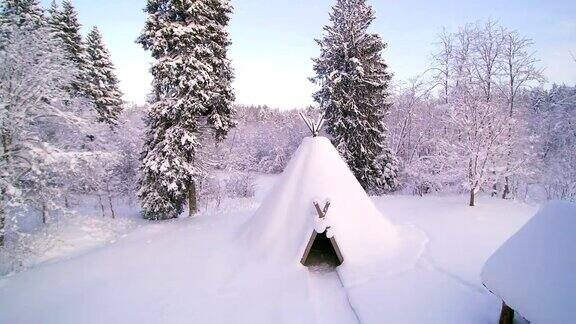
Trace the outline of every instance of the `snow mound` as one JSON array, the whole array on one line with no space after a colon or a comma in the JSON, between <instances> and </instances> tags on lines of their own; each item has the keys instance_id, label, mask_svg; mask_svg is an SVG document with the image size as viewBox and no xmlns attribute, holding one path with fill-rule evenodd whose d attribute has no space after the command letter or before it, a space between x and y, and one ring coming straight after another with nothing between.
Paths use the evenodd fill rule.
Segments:
<instances>
[{"instance_id":1,"label":"snow mound","mask_svg":"<svg viewBox=\"0 0 576 324\"><path fill-rule=\"evenodd\" d=\"M250 252L258 259L298 264L318 218L312 202L316 201L323 207L326 200L331 202L326 216L330 231L336 240L344 257L344 262L340 269L353 275L374 267L368 266L397 255L400 242L397 229L380 213L328 139L323 137L309 137L304 139L275 186L251 219L246 225L243 237L248 244Z\"/></svg>"},{"instance_id":2,"label":"snow mound","mask_svg":"<svg viewBox=\"0 0 576 324\"><path fill-rule=\"evenodd\" d=\"M572 203L556 201L547 204L523 227L500 247L487 261L482 271L481 276L484 285L532 323L576 323L576 253L576 204Z\"/></svg>"}]
</instances>

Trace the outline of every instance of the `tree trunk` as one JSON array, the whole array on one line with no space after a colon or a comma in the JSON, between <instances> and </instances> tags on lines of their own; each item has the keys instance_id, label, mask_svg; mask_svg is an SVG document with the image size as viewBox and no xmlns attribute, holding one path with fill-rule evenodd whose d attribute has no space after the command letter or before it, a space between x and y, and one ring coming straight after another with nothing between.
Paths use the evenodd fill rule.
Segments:
<instances>
[{"instance_id":1,"label":"tree trunk","mask_svg":"<svg viewBox=\"0 0 576 324\"><path fill-rule=\"evenodd\" d=\"M70 207L69 198L68 200L68 196L67 192L64 196L65 208L69 209Z\"/></svg>"},{"instance_id":2,"label":"tree trunk","mask_svg":"<svg viewBox=\"0 0 576 324\"><path fill-rule=\"evenodd\" d=\"M505 183L503 192L502 197L502 199L507 199L508 194L510 193L509 179L508 175L506 178L505 176Z\"/></svg>"},{"instance_id":3,"label":"tree trunk","mask_svg":"<svg viewBox=\"0 0 576 324\"><path fill-rule=\"evenodd\" d=\"M5 236L5 211L3 201L3 197L0 197L0 247L4 246Z\"/></svg>"},{"instance_id":4,"label":"tree trunk","mask_svg":"<svg viewBox=\"0 0 576 324\"><path fill-rule=\"evenodd\" d=\"M42 220L43 224L47 224L48 218L48 210L45 202L43 202L42 205Z\"/></svg>"},{"instance_id":5,"label":"tree trunk","mask_svg":"<svg viewBox=\"0 0 576 324\"><path fill-rule=\"evenodd\" d=\"M103 204L101 195L99 194L98 193L99 202L101 209L102 213L102 217L105 217L105 208Z\"/></svg>"},{"instance_id":6,"label":"tree trunk","mask_svg":"<svg viewBox=\"0 0 576 324\"><path fill-rule=\"evenodd\" d=\"M0 190L0 247L4 246L5 242L5 234L6 212L4 202L6 192L6 188L3 186ZM9 152L11 143L11 137L9 131L5 128L0 129L0 134L2 146L2 150L0 153L0 157L4 156L3 158L6 164L10 163L10 156ZM9 106L7 106L5 111L9 111Z\"/></svg>"},{"instance_id":7,"label":"tree trunk","mask_svg":"<svg viewBox=\"0 0 576 324\"><path fill-rule=\"evenodd\" d=\"M2 141L1 139L2 145L2 151L4 158L6 162L10 162L10 147L12 143L12 140L11 135L8 130L4 129L3 129L0 135L2 136Z\"/></svg>"},{"instance_id":8,"label":"tree trunk","mask_svg":"<svg viewBox=\"0 0 576 324\"><path fill-rule=\"evenodd\" d=\"M502 307L499 322L499 324L513 324L514 318L514 310L507 305L503 301L502 303Z\"/></svg>"},{"instance_id":9,"label":"tree trunk","mask_svg":"<svg viewBox=\"0 0 576 324\"><path fill-rule=\"evenodd\" d=\"M112 219L114 219L116 218L115 211L114 212L112 197L108 184L107 184L106 188L109 205L110 211L111 211Z\"/></svg>"},{"instance_id":10,"label":"tree trunk","mask_svg":"<svg viewBox=\"0 0 576 324\"><path fill-rule=\"evenodd\" d=\"M475 206L475 191L472 187L472 189L470 189L470 195L469 206Z\"/></svg>"},{"instance_id":11,"label":"tree trunk","mask_svg":"<svg viewBox=\"0 0 576 324\"><path fill-rule=\"evenodd\" d=\"M112 198L110 194L108 194L108 199L110 211L111 211L112 219L115 219L116 218L115 211L114 211Z\"/></svg>"},{"instance_id":12,"label":"tree trunk","mask_svg":"<svg viewBox=\"0 0 576 324\"><path fill-rule=\"evenodd\" d=\"M197 212L197 197L196 184L193 180L189 185L188 192L188 199L189 215L190 217L194 216Z\"/></svg>"}]
</instances>

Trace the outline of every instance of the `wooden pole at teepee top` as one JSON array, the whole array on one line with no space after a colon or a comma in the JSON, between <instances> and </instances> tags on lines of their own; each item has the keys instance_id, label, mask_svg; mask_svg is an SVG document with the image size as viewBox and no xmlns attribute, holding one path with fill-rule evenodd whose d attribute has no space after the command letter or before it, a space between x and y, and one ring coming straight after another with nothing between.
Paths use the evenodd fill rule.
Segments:
<instances>
[{"instance_id":1,"label":"wooden pole at teepee top","mask_svg":"<svg viewBox=\"0 0 576 324\"><path fill-rule=\"evenodd\" d=\"M320 219L325 217L327 212L330 205L330 203L328 200L325 204L324 208L322 210L319 205L318 202L314 201L314 203L313 203Z\"/></svg>"},{"instance_id":2,"label":"wooden pole at teepee top","mask_svg":"<svg viewBox=\"0 0 576 324\"><path fill-rule=\"evenodd\" d=\"M313 137L317 137L318 136L321 129L324 124L324 113L321 114L317 122L315 122L308 117L302 112L299 113L299 114L306 124L308 128L311 132Z\"/></svg>"}]
</instances>

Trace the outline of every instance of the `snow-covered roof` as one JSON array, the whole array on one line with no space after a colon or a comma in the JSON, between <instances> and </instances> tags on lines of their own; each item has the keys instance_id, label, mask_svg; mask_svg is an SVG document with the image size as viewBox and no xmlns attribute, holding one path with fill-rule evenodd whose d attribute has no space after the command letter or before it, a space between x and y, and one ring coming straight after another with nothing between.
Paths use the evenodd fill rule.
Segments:
<instances>
[{"instance_id":1,"label":"snow-covered roof","mask_svg":"<svg viewBox=\"0 0 576 324\"><path fill-rule=\"evenodd\" d=\"M246 225L244 236L249 244L249 250L260 258L278 260L298 264L315 225L315 219L318 217L312 202L316 201L323 206L324 202L329 200L331 204L326 217L345 261L341 267L360 269L375 259L389 256L394 252L398 242L396 228L380 213L328 139L324 137L306 137L297 150L275 186L251 219Z\"/></svg>"},{"instance_id":2,"label":"snow-covered roof","mask_svg":"<svg viewBox=\"0 0 576 324\"><path fill-rule=\"evenodd\" d=\"M532 323L576 323L576 204L567 202L554 201L547 204L523 227L503 244L488 260L484 266L481 275L482 281L487 288L502 299L511 307Z\"/></svg>"}]
</instances>

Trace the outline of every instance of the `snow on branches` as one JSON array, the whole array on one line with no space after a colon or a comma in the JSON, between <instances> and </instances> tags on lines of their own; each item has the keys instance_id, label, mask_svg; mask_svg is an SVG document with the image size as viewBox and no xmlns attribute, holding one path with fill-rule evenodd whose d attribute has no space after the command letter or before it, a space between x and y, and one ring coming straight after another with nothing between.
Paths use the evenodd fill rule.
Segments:
<instances>
[{"instance_id":1,"label":"snow on branches","mask_svg":"<svg viewBox=\"0 0 576 324\"><path fill-rule=\"evenodd\" d=\"M474 205L475 194L483 189L495 195L500 193L503 198L516 194L520 182L529 183L535 172L535 142L530 130L529 90L542 80L541 73L535 66L535 60L531 51L532 42L515 32L509 31L492 21L484 23L468 24L454 33L443 32L438 39L438 52L434 54L434 65L426 72L434 74L427 81L425 73L396 94L396 104L391 113L392 141L403 163L405 187L411 186L413 190L421 194L448 186L466 190L470 195L469 205Z\"/></svg>"},{"instance_id":2,"label":"snow on branches","mask_svg":"<svg viewBox=\"0 0 576 324\"><path fill-rule=\"evenodd\" d=\"M217 139L222 139L234 125L232 104L234 97L231 86L233 75L230 62L227 57L227 47L231 44L226 30L232 8L227 0L180 1L152 0L147 3L146 11L149 15L138 41L156 60L151 69L153 77L153 100L148 114L146 139L142 159L142 171L140 193L145 218L162 219L175 217L180 213L187 197L191 215L196 210L196 193L195 182L202 172L197 160L201 149L200 135L206 123Z\"/></svg>"},{"instance_id":3,"label":"snow on branches","mask_svg":"<svg viewBox=\"0 0 576 324\"><path fill-rule=\"evenodd\" d=\"M388 88L391 76L381 54L386 45L377 34L368 33L368 28L375 18L373 9L363 0L338 0L330 16L330 25L325 27L325 37L317 42L321 50L320 56L314 60L314 70L316 74L311 80L321 86L320 90L314 94L314 98L326 115L326 131L330 135L335 146L364 188L373 192L392 191L397 185L398 160L388 146L387 129L384 123L384 119L391 105Z\"/></svg>"}]
</instances>

